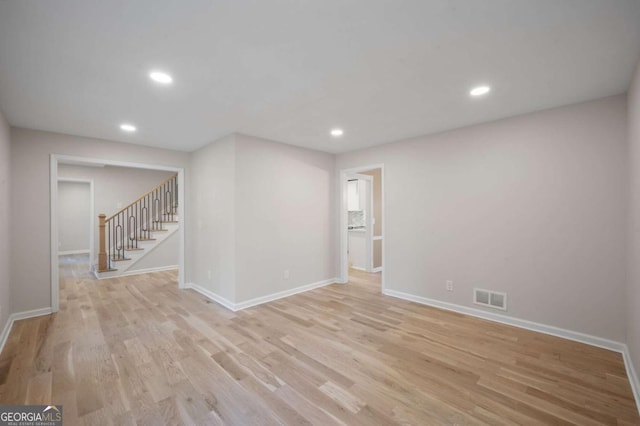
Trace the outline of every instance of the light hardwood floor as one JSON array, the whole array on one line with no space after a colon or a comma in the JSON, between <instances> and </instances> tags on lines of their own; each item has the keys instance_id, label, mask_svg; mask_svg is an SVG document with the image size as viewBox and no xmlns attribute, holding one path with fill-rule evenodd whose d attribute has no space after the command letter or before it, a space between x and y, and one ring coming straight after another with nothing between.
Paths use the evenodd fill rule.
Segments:
<instances>
[{"instance_id":1,"label":"light hardwood floor","mask_svg":"<svg viewBox=\"0 0 640 426\"><path fill-rule=\"evenodd\" d=\"M472 424L640 424L621 356L606 350L448 312L380 295L377 275L353 273L349 285L333 285L235 313L229 311L190 290L177 290L175 273L164 272L97 282L81 271L82 262L65 262L61 267L60 313L16 322L0 359L0 404L50 403L63 404L65 424L243 424L348 424L360 425L383 424L457 425Z\"/></svg>"}]
</instances>

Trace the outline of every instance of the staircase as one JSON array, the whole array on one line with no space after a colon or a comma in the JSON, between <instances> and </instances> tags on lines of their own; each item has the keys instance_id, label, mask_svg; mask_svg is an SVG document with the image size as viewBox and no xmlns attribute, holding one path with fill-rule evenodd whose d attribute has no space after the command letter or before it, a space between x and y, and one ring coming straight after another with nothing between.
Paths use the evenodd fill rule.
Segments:
<instances>
[{"instance_id":1,"label":"staircase","mask_svg":"<svg viewBox=\"0 0 640 426\"><path fill-rule=\"evenodd\" d=\"M150 190L135 201L108 218L103 214L99 214L99 246L98 263L96 271L97 278L107 278L123 275L139 261L179 229L177 212L178 204L178 194L177 173L168 179Z\"/></svg>"}]
</instances>

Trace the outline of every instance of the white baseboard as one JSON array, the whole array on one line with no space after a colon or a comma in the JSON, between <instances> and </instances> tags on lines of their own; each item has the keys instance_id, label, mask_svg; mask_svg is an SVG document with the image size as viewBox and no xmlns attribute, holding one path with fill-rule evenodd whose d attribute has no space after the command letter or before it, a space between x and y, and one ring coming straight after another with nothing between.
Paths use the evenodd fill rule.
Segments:
<instances>
[{"instance_id":1,"label":"white baseboard","mask_svg":"<svg viewBox=\"0 0 640 426\"><path fill-rule=\"evenodd\" d=\"M49 306L49 308L44 308L27 311L20 312L11 314L8 318L4 328L0 337L0 353L1 353L7 340L13 325L15 321L46 315L52 314L52 310Z\"/></svg>"},{"instance_id":2,"label":"white baseboard","mask_svg":"<svg viewBox=\"0 0 640 426\"><path fill-rule=\"evenodd\" d=\"M367 269L365 268L354 266L352 265L349 267L355 270L366 272L367 272Z\"/></svg>"},{"instance_id":3,"label":"white baseboard","mask_svg":"<svg viewBox=\"0 0 640 426\"><path fill-rule=\"evenodd\" d=\"M223 297L205 288L194 283L185 283L184 289L192 289L197 292L212 300L230 310L236 311L234 303Z\"/></svg>"},{"instance_id":4,"label":"white baseboard","mask_svg":"<svg viewBox=\"0 0 640 426\"><path fill-rule=\"evenodd\" d=\"M637 374L632 361L629 350L627 345L624 345L624 349L622 353L628 378L632 389L633 394L635 399L639 415L640 413L640 381Z\"/></svg>"},{"instance_id":5,"label":"white baseboard","mask_svg":"<svg viewBox=\"0 0 640 426\"><path fill-rule=\"evenodd\" d=\"M76 250L64 251L60 251L58 252L58 256L72 255L83 254L90 254L90 250L86 249L88 250Z\"/></svg>"},{"instance_id":6,"label":"white baseboard","mask_svg":"<svg viewBox=\"0 0 640 426\"><path fill-rule=\"evenodd\" d=\"M606 339L595 336L538 323L492 312L488 312L478 309L427 298L393 290L385 289L383 294L418 303L488 320L563 338L611 350L622 353L624 349L624 343Z\"/></svg>"},{"instance_id":7,"label":"white baseboard","mask_svg":"<svg viewBox=\"0 0 640 426\"><path fill-rule=\"evenodd\" d=\"M385 289L382 294L402 299L475 317L525 329L551 335L586 344L618 352L622 354L628 377L633 393L638 411L640 414L640 383L632 362L627 345L623 343L586 334L530 321L459 305L393 290Z\"/></svg>"},{"instance_id":8,"label":"white baseboard","mask_svg":"<svg viewBox=\"0 0 640 426\"><path fill-rule=\"evenodd\" d=\"M94 268L93 275L99 280L100 280L130 276L162 271L175 270L179 269L179 265L168 265L170 266L155 267L136 270L130 271L129 269L121 274L117 274L112 276L104 277L99 277L98 274L99 274Z\"/></svg>"},{"instance_id":9,"label":"white baseboard","mask_svg":"<svg viewBox=\"0 0 640 426\"><path fill-rule=\"evenodd\" d=\"M234 303L203 287L193 283L187 283L184 288L190 288L194 290L227 308L235 312L241 310L296 294L323 287L337 282L337 278L333 278L321 281L274 293L245 301L237 303Z\"/></svg>"},{"instance_id":10,"label":"white baseboard","mask_svg":"<svg viewBox=\"0 0 640 426\"><path fill-rule=\"evenodd\" d=\"M337 279L335 278L328 279L286 290L255 298L235 304L236 310L240 310L279 299L325 286L336 283Z\"/></svg>"},{"instance_id":11,"label":"white baseboard","mask_svg":"<svg viewBox=\"0 0 640 426\"><path fill-rule=\"evenodd\" d=\"M381 272L383 268L382 267L381 265L380 267L376 267L372 269L372 272L375 273Z\"/></svg>"}]
</instances>

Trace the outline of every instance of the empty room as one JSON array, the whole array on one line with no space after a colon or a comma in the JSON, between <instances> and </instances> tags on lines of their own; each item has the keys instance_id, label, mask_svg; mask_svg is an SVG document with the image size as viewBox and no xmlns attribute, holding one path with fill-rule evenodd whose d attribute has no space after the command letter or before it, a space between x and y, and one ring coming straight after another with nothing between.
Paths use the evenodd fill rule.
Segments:
<instances>
[{"instance_id":1,"label":"empty room","mask_svg":"<svg viewBox=\"0 0 640 426\"><path fill-rule=\"evenodd\" d=\"M559 425L640 425L640 0L351 0L0 0L0 425Z\"/></svg>"}]
</instances>

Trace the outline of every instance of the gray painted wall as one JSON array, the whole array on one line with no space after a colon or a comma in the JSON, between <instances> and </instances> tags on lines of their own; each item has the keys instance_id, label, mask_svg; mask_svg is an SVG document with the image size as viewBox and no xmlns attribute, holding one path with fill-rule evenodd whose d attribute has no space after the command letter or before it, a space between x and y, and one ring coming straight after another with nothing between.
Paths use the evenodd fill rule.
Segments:
<instances>
[{"instance_id":1,"label":"gray painted wall","mask_svg":"<svg viewBox=\"0 0 640 426\"><path fill-rule=\"evenodd\" d=\"M243 135L236 135L236 195L235 199L236 219L236 303L336 277L335 242L332 237L334 225L334 155ZM284 278L284 270L289 270L289 279Z\"/></svg>"},{"instance_id":2,"label":"gray painted wall","mask_svg":"<svg viewBox=\"0 0 640 426\"><path fill-rule=\"evenodd\" d=\"M190 172L192 177L189 190L193 195L186 232L187 256L189 263L187 282L195 283L231 301L235 301L235 145L235 135L224 138L192 153L191 157Z\"/></svg>"},{"instance_id":3,"label":"gray painted wall","mask_svg":"<svg viewBox=\"0 0 640 426\"><path fill-rule=\"evenodd\" d=\"M192 154L191 169L193 198L191 222L187 235L193 282L235 303L321 281L335 277L334 241L331 237L333 229L333 209L334 155L314 151L243 135L230 135ZM284 278L284 270L289 270L289 279Z\"/></svg>"},{"instance_id":4,"label":"gray painted wall","mask_svg":"<svg viewBox=\"0 0 640 426\"><path fill-rule=\"evenodd\" d=\"M58 184L58 252L81 251L89 252L90 248L90 240L91 200L90 184L82 182L73 182L59 181Z\"/></svg>"},{"instance_id":5,"label":"gray painted wall","mask_svg":"<svg viewBox=\"0 0 640 426\"><path fill-rule=\"evenodd\" d=\"M360 151L337 155L337 169L385 163L386 286L391 289L466 306L477 307L471 303L473 286L507 292L509 296L509 310L506 315L625 342L625 287L627 178L626 101L624 96L617 96L408 140ZM454 280L454 292L445 291L445 280Z\"/></svg>"}]
</instances>

